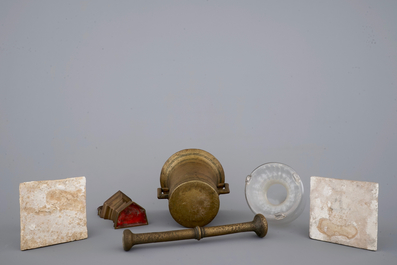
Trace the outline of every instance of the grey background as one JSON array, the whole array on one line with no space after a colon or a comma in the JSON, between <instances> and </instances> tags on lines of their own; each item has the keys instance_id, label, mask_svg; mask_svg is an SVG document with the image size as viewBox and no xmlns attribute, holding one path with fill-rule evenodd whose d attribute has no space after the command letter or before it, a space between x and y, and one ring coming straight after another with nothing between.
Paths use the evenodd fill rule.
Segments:
<instances>
[{"instance_id":1,"label":"grey background","mask_svg":"<svg viewBox=\"0 0 397 265\"><path fill-rule=\"evenodd\" d=\"M231 264L296 262L300 264L395 264L397 260L396 225L397 89L397 1L5 1L0 4L0 258L1 264L45 263L68 264L108 263L161 264ZM150 225L131 229L138 233L182 229L169 215L167 201L156 198L160 171L167 158L179 150L192 147L203 149L213 154L223 165L232 193L220 196L221 208L211 225L249 221L254 217L244 198L244 178L256 167L266 162L282 162L297 170L308 192L310 176L317 176L376 182L380 183L378 252L374 252L308 239L309 200L302 215L287 227L270 226L268 235L262 240L250 233L188 241L138 246L127 252L122 251L121 238L122 230L113 230L111 221L96 217L96 208L115 192L121 190L146 209ZM87 212L89 239L27 251L19 251L19 182L56 179L87 176Z\"/></svg>"}]
</instances>

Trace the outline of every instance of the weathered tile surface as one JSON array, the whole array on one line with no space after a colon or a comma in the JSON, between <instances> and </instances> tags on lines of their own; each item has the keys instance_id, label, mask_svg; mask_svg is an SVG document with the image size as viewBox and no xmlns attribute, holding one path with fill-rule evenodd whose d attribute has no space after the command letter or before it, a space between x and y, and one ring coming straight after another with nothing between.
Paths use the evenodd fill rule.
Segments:
<instances>
[{"instance_id":1,"label":"weathered tile surface","mask_svg":"<svg viewBox=\"0 0 397 265\"><path fill-rule=\"evenodd\" d=\"M36 181L21 183L19 188L20 196L21 250L36 248L61 243L84 239L88 237L87 231L86 208L86 181L85 177L78 177L59 180L41 181Z\"/></svg>"},{"instance_id":2,"label":"weathered tile surface","mask_svg":"<svg viewBox=\"0 0 397 265\"><path fill-rule=\"evenodd\" d=\"M378 183L317 177L311 177L310 206L310 238L360 248L372 250L377 250L378 218L378 193L379 187Z\"/></svg>"}]
</instances>

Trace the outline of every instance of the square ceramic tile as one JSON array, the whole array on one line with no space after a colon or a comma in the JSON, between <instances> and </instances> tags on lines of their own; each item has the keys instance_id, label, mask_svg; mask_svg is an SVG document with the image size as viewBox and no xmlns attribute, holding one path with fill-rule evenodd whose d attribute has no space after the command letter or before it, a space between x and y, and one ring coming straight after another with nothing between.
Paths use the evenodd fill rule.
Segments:
<instances>
[{"instance_id":1,"label":"square ceramic tile","mask_svg":"<svg viewBox=\"0 0 397 265\"><path fill-rule=\"evenodd\" d=\"M379 187L378 183L337 179L318 177L311 177L310 188L310 238L349 246L371 250L377 250L378 220L378 193Z\"/></svg>"},{"instance_id":2,"label":"square ceramic tile","mask_svg":"<svg viewBox=\"0 0 397 265\"><path fill-rule=\"evenodd\" d=\"M86 181L85 177L78 177L59 180L41 181L36 181L21 183L19 188L20 198L21 250L36 248L61 243L83 239L87 237L86 202Z\"/></svg>"}]
</instances>

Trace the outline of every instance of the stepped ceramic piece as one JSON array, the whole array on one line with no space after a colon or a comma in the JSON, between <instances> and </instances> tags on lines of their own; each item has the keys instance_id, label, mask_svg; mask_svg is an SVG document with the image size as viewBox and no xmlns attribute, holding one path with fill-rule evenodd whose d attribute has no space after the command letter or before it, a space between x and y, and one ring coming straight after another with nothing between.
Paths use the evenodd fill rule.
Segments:
<instances>
[{"instance_id":1,"label":"stepped ceramic piece","mask_svg":"<svg viewBox=\"0 0 397 265\"><path fill-rule=\"evenodd\" d=\"M265 216L269 223L276 224L283 224L291 222L301 214L305 206L304 189L303 184L298 174L290 167L281 163L266 163L256 168L251 174L246 177L245 192L246 200L251 210L256 214L260 213ZM286 192L286 196L279 196L282 194L271 194L270 190L273 185L283 187Z\"/></svg>"},{"instance_id":2,"label":"stepped ceramic piece","mask_svg":"<svg viewBox=\"0 0 397 265\"><path fill-rule=\"evenodd\" d=\"M58 180L40 181L36 181L21 183L19 187L20 199L21 250L31 249L61 243L84 239L88 237L87 230L86 207L86 181L85 177L71 178Z\"/></svg>"},{"instance_id":3,"label":"stepped ceramic piece","mask_svg":"<svg viewBox=\"0 0 397 265\"><path fill-rule=\"evenodd\" d=\"M113 220L114 224L114 228L116 229L143 225L147 225L148 223L145 209L133 201L121 191L118 191L106 201L104 202L103 206L98 207L98 214L101 218Z\"/></svg>"},{"instance_id":4,"label":"stepped ceramic piece","mask_svg":"<svg viewBox=\"0 0 397 265\"><path fill-rule=\"evenodd\" d=\"M185 149L174 154L166 161L161 171L160 180L161 188L158 188L157 195L159 199L169 199L169 211L176 222L186 227L203 226L211 222L218 212L220 206L219 195L229 193L229 186L225 181L224 171L221 164L214 156L207 152L199 149Z\"/></svg>"},{"instance_id":5,"label":"stepped ceramic piece","mask_svg":"<svg viewBox=\"0 0 397 265\"><path fill-rule=\"evenodd\" d=\"M317 177L311 177L310 206L310 238L344 245L376 251L377 247L378 221L378 195L379 183L346 180Z\"/></svg>"}]
</instances>

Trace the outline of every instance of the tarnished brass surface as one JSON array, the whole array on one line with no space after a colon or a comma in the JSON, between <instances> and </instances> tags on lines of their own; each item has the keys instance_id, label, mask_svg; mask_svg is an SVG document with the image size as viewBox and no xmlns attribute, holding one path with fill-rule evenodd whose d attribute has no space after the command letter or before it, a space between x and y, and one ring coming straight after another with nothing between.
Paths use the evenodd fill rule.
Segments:
<instances>
[{"instance_id":1,"label":"tarnished brass surface","mask_svg":"<svg viewBox=\"0 0 397 265\"><path fill-rule=\"evenodd\" d=\"M228 184L225 181L225 175L221 164L214 156L204 150L196 149L186 149L178 152L171 156L165 163L161 171L160 180L161 188L159 188L157 194L159 199L169 199L169 210L175 221L186 227L190 227L203 226L211 222L218 212L220 204L219 198L219 194L226 194L230 192Z\"/></svg>"},{"instance_id":2,"label":"tarnished brass surface","mask_svg":"<svg viewBox=\"0 0 397 265\"><path fill-rule=\"evenodd\" d=\"M195 239L199 240L202 238L222 235L242 232L253 231L260 237L263 238L267 234L268 226L267 221L262 214L256 214L252 222L233 224L220 226L208 227L197 227L188 229L178 230L162 232L146 233L136 234L132 233L129 229L123 230L123 247L125 251L130 250L134 245L141 244L161 242L181 240L190 239Z\"/></svg>"}]
</instances>

